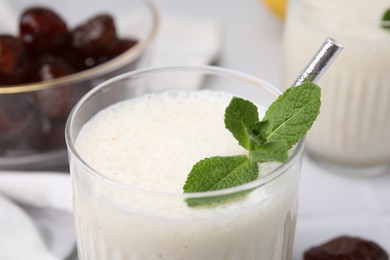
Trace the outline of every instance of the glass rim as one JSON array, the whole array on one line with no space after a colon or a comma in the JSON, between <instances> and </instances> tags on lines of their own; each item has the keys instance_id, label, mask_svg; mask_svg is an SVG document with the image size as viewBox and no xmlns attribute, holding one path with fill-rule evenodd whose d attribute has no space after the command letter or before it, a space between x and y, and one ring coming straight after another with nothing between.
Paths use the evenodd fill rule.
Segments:
<instances>
[{"instance_id":1,"label":"glass rim","mask_svg":"<svg viewBox=\"0 0 390 260\"><path fill-rule=\"evenodd\" d=\"M6 85L0 85L0 94L9 94L24 93L41 90L54 88L62 85L81 82L81 81L90 79L96 76L100 76L106 73L109 73L125 65L130 61L132 62L139 58L143 52L151 43L157 34L160 24L160 15L157 6L153 0L140 0L145 4L151 15L151 29L148 33L145 38L138 42L131 48L118 56L102 64L92 68L82 71L58 78L40 82L36 82L24 84Z\"/></svg>"},{"instance_id":2,"label":"glass rim","mask_svg":"<svg viewBox=\"0 0 390 260\"><path fill-rule=\"evenodd\" d=\"M73 155L71 160L76 160L86 171L91 176L109 185L119 189L131 192L138 192L163 196L177 196L185 198L195 198L212 197L235 193L263 186L280 176L295 162L299 159L299 155L302 151L304 146L304 137L291 149L294 149L286 162L282 163L276 168L266 175L248 183L230 188L219 190L203 192L195 192L189 193L179 192L166 192L154 190L149 190L136 187L118 182L108 177L91 167L80 155L77 151L75 144L76 139L72 134L73 123L77 113L86 101L96 93L105 88L110 86L114 82L120 81L129 78L157 71L170 71L177 70L186 71L195 70L209 72L216 74L228 76L233 76L241 80L248 81L265 88L276 97L282 93L282 92L271 84L264 80L249 74L231 69L208 65L190 66L169 66L140 69L121 74L103 82L91 90L79 100L72 110L67 120L65 128L65 137L69 155Z\"/></svg>"}]
</instances>

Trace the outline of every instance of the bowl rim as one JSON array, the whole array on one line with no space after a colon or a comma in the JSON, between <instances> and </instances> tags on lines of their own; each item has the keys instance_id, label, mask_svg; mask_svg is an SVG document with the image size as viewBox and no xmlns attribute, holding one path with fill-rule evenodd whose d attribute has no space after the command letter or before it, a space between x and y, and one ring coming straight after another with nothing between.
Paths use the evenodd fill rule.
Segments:
<instances>
[{"instance_id":1,"label":"bowl rim","mask_svg":"<svg viewBox=\"0 0 390 260\"><path fill-rule=\"evenodd\" d=\"M41 90L54 88L63 85L72 84L84 81L85 80L111 72L125 65L130 60L136 60L151 43L157 34L160 24L160 14L157 6L153 0L141 0L146 6L150 13L152 21L151 28L146 37L140 41L134 46L120 55L102 64L92 68L62 77L50 80L25 84L5 85L0 85L0 94L11 94L31 92Z\"/></svg>"}]
</instances>

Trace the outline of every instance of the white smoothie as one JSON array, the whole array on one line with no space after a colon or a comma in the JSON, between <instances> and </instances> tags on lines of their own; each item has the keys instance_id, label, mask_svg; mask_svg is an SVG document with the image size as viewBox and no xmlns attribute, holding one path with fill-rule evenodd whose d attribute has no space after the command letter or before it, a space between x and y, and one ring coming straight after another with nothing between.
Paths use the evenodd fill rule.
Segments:
<instances>
[{"instance_id":1,"label":"white smoothie","mask_svg":"<svg viewBox=\"0 0 390 260\"><path fill-rule=\"evenodd\" d=\"M80 259L140 260L163 259L173 260L186 259L200 260L275 259L289 259L293 235L297 205L297 189L300 167L300 163L295 163L277 178L244 196L236 200L209 207L190 208L185 202L182 189L188 173L196 162L206 157L247 154L224 126L224 111L233 96L221 92L203 91L189 92L171 91L158 94L150 94L115 104L101 111L85 124L77 138L76 147L83 160L107 179L84 173L85 168L72 164L74 175L75 209L79 254ZM275 163L260 164L261 178L281 164ZM264 113L264 108L259 107L260 113Z\"/></svg>"},{"instance_id":2,"label":"white smoothie","mask_svg":"<svg viewBox=\"0 0 390 260\"><path fill-rule=\"evenodd\" d=\"M383 14L390 5L388 0L377 0L373 1L359 0L299 0L290 3L285 36L286 74L286 85L290 86L312 55L327 37L333 37L344 46L344 50L331 67L318 83L322 89L322 99L321 112L307 138L307 148L315 155L329 161L349 166L374 166L390 163L390 74L388 69L390 65L390 31L381 28L380 23Z\"/></svg>"}]
</instances>

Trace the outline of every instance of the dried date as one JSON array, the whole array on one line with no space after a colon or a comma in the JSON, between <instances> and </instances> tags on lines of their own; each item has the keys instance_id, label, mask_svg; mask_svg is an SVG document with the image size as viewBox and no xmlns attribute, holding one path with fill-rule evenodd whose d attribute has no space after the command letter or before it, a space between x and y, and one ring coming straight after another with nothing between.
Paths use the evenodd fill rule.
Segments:
<instances>
[{"instance_id":1,"label":"dried date","mask_svg":"<svg viewBox=\"0 0 390 260\"><path fill-rule=\"evenodd\" d=\"M308 250L304 253L304 260L354 260L358 259L373 260L390 260L387 254L380 246L373 242L361 238L346 236L342 236L331 240L321 245L312 248Z\"/></svg>"}]
</instances>

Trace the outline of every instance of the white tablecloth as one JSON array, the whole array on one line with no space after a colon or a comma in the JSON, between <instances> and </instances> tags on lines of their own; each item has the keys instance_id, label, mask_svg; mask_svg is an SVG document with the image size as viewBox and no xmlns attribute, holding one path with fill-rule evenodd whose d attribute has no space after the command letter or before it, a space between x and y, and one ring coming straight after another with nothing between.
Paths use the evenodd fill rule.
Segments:
<instances>
[{"instance_id":1,"label":"white tablecloth","mask_svg":"<svg viewBox=\"0 0 390 260\"><path fill-rule=\"evenodd\" d=\"M374 240L390 252L390 169L387 175L371 178L352 178L343 175L341 171L327 169L322 167L305 156L301 178L300 191L300 207L297 225L293 259L301 259L303 251L310 247L342 234L355 235ZM203 0L191 1L169 0L156 0L163 16L179 16L216 21L222 30L221 48L218 60L218 65L243 71L256 75L278 86L282 83L282 71L283 53L282 49L283 35L283 23L268 12L259 0ZM70 202L70 182L67 175L52 178L61 178L64 188L63 197L47 196L47 190L43 193L39 183L28 192L37 193L43 204L35 207L28 206L28 198L20 198L11 183L7 183L5 174L4 178L0 180L0 191L8 197L19 202L22 207L34 221L35 225L40 227L40 235L46 238L41 240L57 255L64 255L69 249L71 242L65 243L68 248L61 248L59 241L48 239L45 230L52 235L62 232L67 234L65 241L73 236L71 217L67 216L63 218L58 217L59 212L66 212ZM56 220L64 222L57 225L67 227L67 231L54 229L49 232L45 220L54 224ZM40 215L36 209L41 207L50 208L47 214ZM65 206L58 209L55 205L61 200ZM77 259L74 255L68 259ZM59 259L50 257L46 259ZM174 62L180 63L180 60Z\"/></svg>"}]
</instances>

